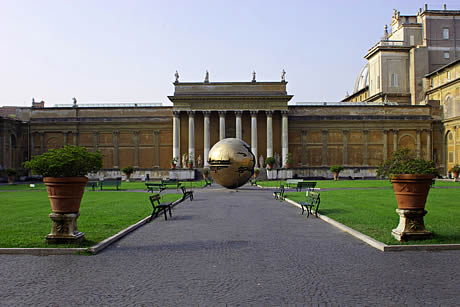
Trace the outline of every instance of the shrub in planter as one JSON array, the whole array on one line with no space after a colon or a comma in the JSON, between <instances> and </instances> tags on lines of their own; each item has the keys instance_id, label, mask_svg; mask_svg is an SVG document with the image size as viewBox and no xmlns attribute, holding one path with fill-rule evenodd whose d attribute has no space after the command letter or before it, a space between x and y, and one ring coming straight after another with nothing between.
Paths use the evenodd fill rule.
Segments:
<instances>
[{"instance_id":1,"label":"shrub in planter","mask_svg":"<svg viewBox=\"0 0 460 307\"><path fill-rule=\"evenodd\" d=\"M17 175L17 171L14 169L9 168L5 170L6 173L8 177L8 183L10 184L14 184L15 176Z\"/></svg>"},{"instance_id":2,"label":"shrub in planter","mask_svg":"<svg viewBox=\"0 0 460 307\"><path fill-rule=\"evenodd\" d=\"M135 169L131 166L126 166L128 167L123 168L122 171L126 176L127 177L126 180L127 181L129 182L130 177L133 172L134 174Z\"/></svg>"},{"instance_id":3,"label":"shrub in planter","mask_svg":"<svg viewBox=\"0 0 460 307\"><path fill-rule=\"evenodd\" d=\"M330 171L334 173L334 180L338 180L339 176L339 174L343 169L344 171L344 167L340 165L334 165L330 167Z\"/></svg>"},{"instance_id":4,"label":"shrub in planter","mask_svg":"<svg viewBox=\"0 0 460 307\"><path fill-rule=\"evenodd\" d=\"M174 159L171 159L170 163L171 169L175 169L176 167L177 162L177 158L172 158Z\"/></svg>"},{"instance_id":5,"label":"shrub in planter","mask_svg":"<svg viewBox=\"0 0 460 307\"><path fill-rule=\"evenodd\" d=\"M426 200L433 178L439 173L433 161L427 161L422 158L417 158L409 149L405 148L393 153L391 157L379 165L376 176L389 177L393 185L397 200L399 209L424 209Z\"/></svg>"},{"instance_id":6,"label":"shrub in planter","mask_svg":"<svg viewBox=\"0 0 460 307\"><path fill-rule=\"evenodd\" d=\"M72 145L68 145L59 149L52 149L41 155L35 156L29 161L23 163L24 167L31 170L36 174L43 176L47 189L53 212L60 213L75 213L79 211L81 199L84 191L84 187L89 179L85 176L89 173L96 173L102 166L102 154L99 152L89 152L86 148Z\"/></svg>"},{"instance_id":7,"label":"shrub in planter","mask_svg":"<svg viewBox=\"0 0 460 307\"><path fill-rule=\"evenodd\" d=\"M254 174L253 175L254 179L256 179L260 172L260 169L258 168L254 168Z\"/></svg>"},{"instance_id":8,"label":"shrub in planter","mask_svg":"<svg viewBox=\"0 0 460 307\"><path fill-rule=\"evenodd\" d=\"M450 170L449 168L449 172L453 174L452 175L454 179L454 181L457 181L458 178L460 173L460 165L454 165Z\"/></svg>"},{"instance_id":9,"label":"shrub in planter","mask_svg":"<svg viewBox=\"0 0 460 307\"><path fill-rule=\"evenodd\" d=\"M275 164L276 161L274 157L267 157L265 161L266 167L267 165L269 169L272 169L274 164Z\"/></svg>"},{"instance_id":10,"label":"shrub in planter","mask_svg":"<svg viewBox=\"0 0 460 307\"><path fill-rule=\"evenodd\" d=\"M293 161L292 157L292 153L288 153L286 157L286 161L285 162L286 164L286 168L291 168Z\"/></svg>"}]
</instances>

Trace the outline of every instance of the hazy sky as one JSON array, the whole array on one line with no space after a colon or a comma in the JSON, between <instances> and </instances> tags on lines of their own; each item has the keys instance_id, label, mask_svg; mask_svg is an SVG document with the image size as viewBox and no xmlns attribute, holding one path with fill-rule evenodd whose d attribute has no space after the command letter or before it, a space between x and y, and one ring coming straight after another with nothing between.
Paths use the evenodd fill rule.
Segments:
<instances>
[{"instance_id":1,"label":"hazy sky","mask_svg":"<svg viewBox=\"0 0 460 307\"><path fill-rule=\"evenodd\" d=\"M293 102L326 101L340 101L347 91L352 92L355 79L365 62L363 55L381 38L385 24L389 25L394 8L400 10L402 15L414 15L426 1L411 0L359 1L346 0L322 1L240 1L130 0L46 1L0 0L0 106L9 105L30 106L32 97L38 100L45 100L47 106L62 103L72 103L72 97L77 97L79 103L118 102L159 102L169 105L168 95L173 95L174 72L178 69L181 82L203 81L207 68L211 82L250 81L252 70L257 71L257 81L279 81L281 70L285 68L289 94L294 94ZM449 9L460 9L460 1L436 1L428 2L429 9L441 9L444 2Z\"/></svg>"}]
</instances>

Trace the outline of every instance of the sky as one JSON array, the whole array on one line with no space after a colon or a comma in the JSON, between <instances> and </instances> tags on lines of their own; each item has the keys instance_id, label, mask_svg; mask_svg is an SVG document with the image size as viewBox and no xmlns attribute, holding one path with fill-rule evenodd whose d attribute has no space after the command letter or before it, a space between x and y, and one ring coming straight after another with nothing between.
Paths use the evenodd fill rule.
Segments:
<instances>
[{"instance_id":1,"label":"sky","mask_svg":"<svg viewBox=\"0 0 460 307\"><path fill-rule=\"evenodd\" d=\"M288 94L295 95L290 103L307 102L341 101L347 92L352 93L355 80L365 62L364 55L382 37L385 23L390 25L393 9L398 9L402 15L415 15L426 1L410 0L382 0L264 1L239 0L223 1L107 0L0 0L0 105L31 106L32 97L37 101L44 100L47 107L57 104L71 104L73 96L81 103L161 103L171 105L167 97L174 92L174 72L179 71L181 82L202 82L208 69L211 82L251 81L253 71L257 72L257 81L280 81L281 71L285 69ZM441 9L445 2L448 9L460 9L460 0L446 1L428 1L428 9Z\"/></svg>"}]
</instances>

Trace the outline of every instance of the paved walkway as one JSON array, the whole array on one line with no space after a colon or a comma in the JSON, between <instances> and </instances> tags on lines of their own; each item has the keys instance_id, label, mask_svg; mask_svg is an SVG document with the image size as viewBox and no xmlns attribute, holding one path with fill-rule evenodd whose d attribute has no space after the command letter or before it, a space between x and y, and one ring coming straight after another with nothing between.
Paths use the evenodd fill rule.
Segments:
<instances>
[{"instance_id":1,"label":"paved walkway","mask_svg":"<svg viewBox=\"0 0 460 307\"><path fill-rule=\"evenodd\" d=\"M0 255L0 305L49 305L53 306L82 305L86 306L103 305L117 306L136 305L204 306L229 305L318 305L322 304L343 305L458 305L460 301L460 251L383 253L315 218L302 216L299 209L273 199L269 190L254 189L246 186L238 191L217 188L195 189L195 200L182 203L173 211L173 219L166 221L160 218L142 227L96 256L34 256Z\"/></svg>"}]
</instances>

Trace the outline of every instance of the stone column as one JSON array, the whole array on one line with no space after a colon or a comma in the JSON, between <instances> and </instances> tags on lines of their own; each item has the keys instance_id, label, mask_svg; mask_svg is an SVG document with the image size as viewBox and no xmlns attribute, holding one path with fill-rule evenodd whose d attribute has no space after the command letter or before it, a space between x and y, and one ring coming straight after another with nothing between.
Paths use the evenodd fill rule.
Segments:
<instances>
[{"instance_id":1,"label":"stone column","mask_svg":"<svg viewBox=\"0 0 460 307\"><path fill-rule=\"evenodd\" d=\"M226 111L219 111L219 140L221 140L225 138L225 117Z\"/></svg>"},{"instance_id":2,"label":"stone column","mask_svg":"<svg viewBox=\"0 0 460 307\"><path fill-rule=\"evenodd\" d=\"M273 157L273 134L272 119L273 111L266 111L267 123L267 157Z\"/></svg>"},{"instance_id":3,"label":"stone column","mask_svg":"<svg viewBox=\"0 0 460 307\"><path fill-rule=\"evenodd\" d=\"M431 133L432 133L431 129L428 129L426 130L427 134L426 151L425 159L428 160L433 160L432 154L431 151Z\"/></svg>"},{"instance_id":4,"label":"stone column","mask_svg":"<svg viewBox=\"0 0 460 307\"><path fill-rule=\"evenodd\" d=\"M301 163L303 167L307 166L308 162L307 149L307 130L301 130L301 144L302 150L301 159Z\"/></svg>"},{"instance_id":5,"label":"stone column","mask_svg":"<svg viewBox=\"0 0 460 307\"><path fill-rule=\"evenodd\" d=\"M208 161L209 152L210 148L210 111L203 111L204 119L203 125L204 127L204 165L205 167L209 166Z\"/></svg>"},{"instance_id":6,"label":"stone column","mask_svg":"<svg viewBox=\"0 0 460 307\"><path fill-rule=\"evenodd\" d=\"M112 137L113 139L113 168L119 168L119 131L115 130L113 133Z\"/></svg>"},{"instance_id":7,"label":"stone column","mask_svg":"<svg viewBox=\"0 0 460 307\"><path fill-rule=\"evenodd\" d=\"M35 143L34 139L35 135L35 132L32 132L29 137L30 139L30 152L29 156L31 159L34 155L35 151ZM3 146L4 148L6 147L4 146ZM66 142L65 145L67 144Z\"/></svg>"},{"instance_id":8,"label":"stone column","mask_svg":"<svg viewBox=\"0 0 460 307\"><path fill-rule=\"evenodd\" d=\"M72 131L73 137L73 145L79 146L78 145L78 136L79 132L77 131Z\"/></svg>"},{"instance_id":9,"label":"stone column","mask_svg":"<svg viewBox=\"0 0 460 307\"><path fill-rule=\"evenodd\" d=\"M384 161L387 160L388 156L388 130L383 130L383 159Z\"/></svg>"},{"instance_id":10,"label":"stone column","mask_svg":"<svg viewBox=\"0 0 460 307\"><path fill-rule=\"evenodd\" d=\"M459 127L455 126L453 128L453 143L454 149L453 153L454 157L453 162L454 165L458 164L457 153L457 128Z\"/></svg>"},{"instance_id":11,"label":"stone column","mask_svg":"<svg viewBox=\"0 0 460 307\"><path fill-rule=\"evenodd\" d=\"M180 162L180 111L173 111L173 159L175 159L179 164Z\"/></svg>"},{"instance_id":12,"label":"stone column","mask_svg":"<svg viewBox=\"0 0 460 307\"><path fill-rule=\"evenodd\" d=\"M258 111L250 111L251 117L251 150L255 157L255 167L264 167L262 166L258 166L258 162L257 135L257 115Z\"/></svg>"},{"instance_id":13,"label":"stone column","mask_svg":"<svg viewBox=\"0 0 460 307\"><path fill-rule=\"evenodd\" d=\"M421 155L421 129L417 129L416 134L416 155L418 159Z\"/></svg>"},{"instance_id":14,"label":"stone column","mask_svg":"<svg viewBox=\"0 0 460 307\"><path fill-rule=\"evenodd\" d=\"M160 134L160 130L153 130L153 134L154 150L154 163L153 167L156 168L160 168L160 140L159 136Z\"/></svg>"},{"instance_id":15,"label":"stone column","mask_svg":"<svg viewBox=\"0 0 460 307\"><path fill-rule=\"evenodd\" d=\"M364 140L363 149L364 150L363 155L363 164L364 166L368 166L368 134L368 130L363 130L363 136Z\"/></svg>"},{"instance_id":16,"label":"stone column","mask_svg":"<svg viewBox=\"0 0 460 307\"><path fill-rule=\"evenodd\" d=\"M281 132L282 138L281 142L282 144L282 167L286 167L286 161L289 150L288 145L288 111L286 110L281 112L282 114L282 134Z\"/></svg>"},{"instance_id":17,"label":"stone column","mask_svg":"<svg viewBox=\"0 0 460 307\"><path fill-rule=\"evenodd\" d=\"M189 121L189 149L188 147L189 160L195 161L195 128L194 117L195 111L188 111Z\"/></svg>"},{"instance_id":18,"label":"stone column","mask_svg":"<svg viewBox=\"0 0 460 307\"><path fill-rule=\"evenodd\" d=\"M235 120L236 130L236 138L238 139L242 139L242 120L241 118L243 111L235 111L236 121Z\"/></svg>"},{"instance_id":19,"label":"stone column","mask_svg":"<svg viewBox=\"0 0 460 307\"><path fill-rule=\"evenodd\" d=\"M43 154L44 152L44 133L42 130L40 133L39 131L40 141L40 154Z\"/></svg>"},{"instance_id":20,"label":"stone column","mask_svg":"<svg viewBox=\"0 0 460 307\"><path fill-rule=\"evenodd\" d=\"M344 166L348 165L348 143L349 131L347 130L343 130L343 162Z\"/></svg>"},{"instance_id":21,"label":"stone column","mask_svg":"<svg viewBox=\"0 0 460 307\"><path fill-rule=\"evenodd\" d=\"M134 163L133 168L139 168L139 132L140 131L136 130L132 132L133 141L134 145Z\"/></svg>"},{"instance_id":22,"label":"stone column","mask_svg":"<svg viewBox=\"0 0 460 307\"><path fill-rule=\"evenodd\" d=\"M66 131L63 133L64 139L64 145L68 145L68 136L70 132Z\"/></svg>"},{"instance_id":23,"label":"stone column","mask_svg":"<svg viewBox=\"0 0 460 307\"><path fill-rule=\"evenodd\" d=\"M327 142L328 130L326 129L324 130L322 130L321 141L322 139L322 166L326 166L328 165L327 152Z\"/></svg>"},{"instance_id":24,"label":"stone column","mask_svg":"<svg viewBox=\"0 0 460 307\"><path fill-rule=\"evenodd\" d=\"M398 136L399 130L395 129L393 129L393 152L397 151L398 149Z\"/></svg>"},{"instance_id":25,"label":"stone column","mask_svg":"<svg viewBox=\"0 0 460 307\"><path fill-rule=\"evenodd\" d=\"M440 128L441 139L440 158L440 162L441 166L444 170L444 174L448 176L447 171L446 167L447 167L446 155L447 155L446 149L447 144L446 143L446 138L444 126Z\"/></svg>"},{"instance_id":26,"label":"stone column","mask_svg":"<svg viewBox=\"0 0 460 307\"><path fill-rule=\"evenodd\" d=\"M93 149L95 153L98 149L98 134L100 133L96 132L93 132L93 140L92 138L93 144Z\"/></svg>"}]
</instances>

